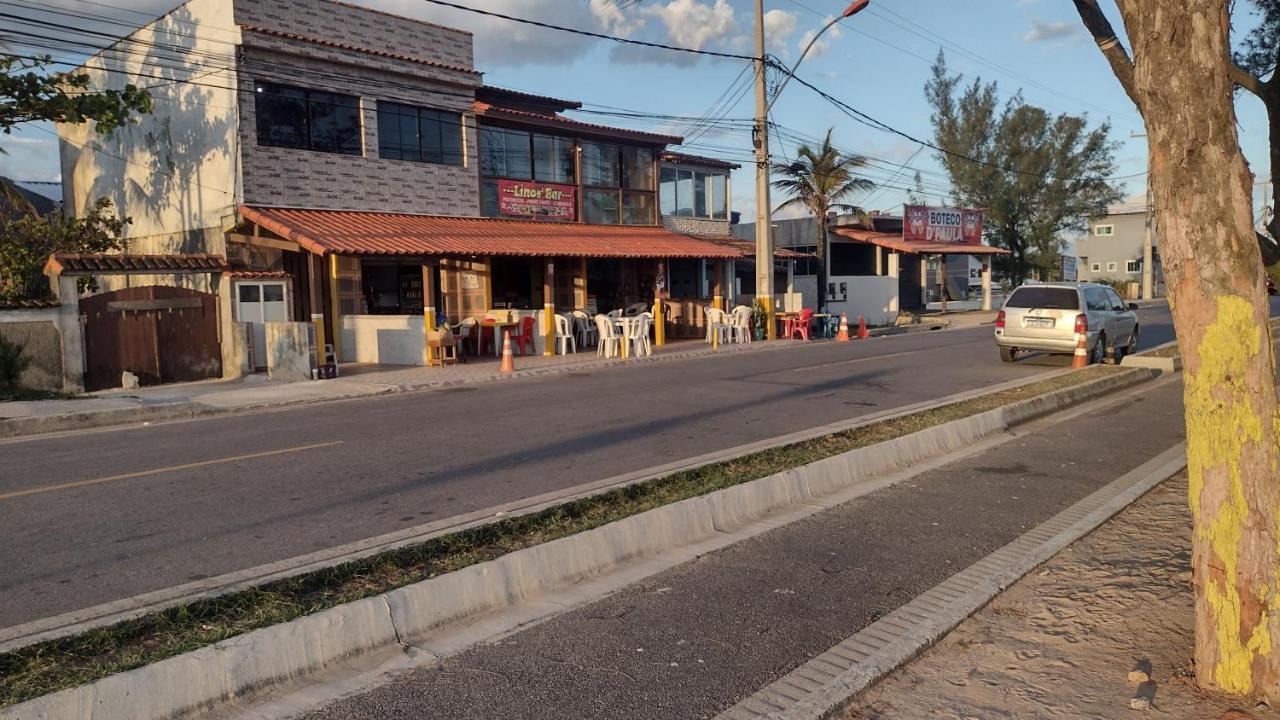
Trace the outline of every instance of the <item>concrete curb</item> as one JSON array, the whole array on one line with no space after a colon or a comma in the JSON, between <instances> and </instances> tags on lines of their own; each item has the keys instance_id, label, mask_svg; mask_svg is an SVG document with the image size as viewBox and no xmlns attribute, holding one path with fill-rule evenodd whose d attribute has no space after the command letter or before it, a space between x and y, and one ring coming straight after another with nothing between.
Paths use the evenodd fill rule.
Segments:
<instances>
[{"instance_id":1,"label":"concrete curb","mask_svg":"<svg viewBox=\"0 0 1280 720\"><path fill-rule=\"evenodd\" d=\"M716 717L716 720L819 720L834 716L857 695L920 654L1026 574L1084 536L1162 482L1186 467L1185 443L1178 444L1093 493L1062 512L882 618Z\"/></svg>"},{"instance_id":2,"label":"concrete curb","mask_svg":"<svg viewBox=\"0 0 1280 720\"><path fill-rule=\"evenodd\" d=\"M1120 363L1122 367L1134 367L1155 369L1165 373L1176 372L1182 370L1182 359L1180 355L1159 357L1151 354L1169 347L1176 347L1178 341L1174 340L1157 346L1137 354L1125 356Z\"/></svg>"},{"instance_id":3,"label":"concrete curb","mask_svg":"<svg viewBox=\"0 0 1280 720\"><path fill-rule=\"evenodd\" d=\"M317 673L372 650L403 645L450 624L513 605L541 593L605 573L625 563L695 543L745 525L787 507L810 502L868 478L969 446L1010 426L1105 393L1152 379L1154 372L1137 370L1116 374L1056 392L925 429L906 436L854 450L764 478L660 507L595 529L528 548L422 582L229 639L189 653L15 705L0 711L3 720L73 717L132 718L136 720L169 720L212 708L267 687Z\"/></svg>"}]
</instances>

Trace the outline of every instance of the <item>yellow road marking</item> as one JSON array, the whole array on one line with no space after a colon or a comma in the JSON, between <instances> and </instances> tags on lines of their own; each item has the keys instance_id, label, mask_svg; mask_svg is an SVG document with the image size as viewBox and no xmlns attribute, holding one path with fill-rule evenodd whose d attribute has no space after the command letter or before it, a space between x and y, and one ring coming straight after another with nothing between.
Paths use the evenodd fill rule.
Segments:
<instances>
[{"instance_id":1,"label":"yellow road marking","mask_svg":"<svg viewBox=\"0 0 1280 720\"><path fill-rule=\"evenodd\" d=\"M89 486L116 481L136 478L214 465L336 446L344 441L332 441L227 457L128 473L55 485L32 488L0 494L0 501L31 495Z\"/></svg>"}]
</instances>

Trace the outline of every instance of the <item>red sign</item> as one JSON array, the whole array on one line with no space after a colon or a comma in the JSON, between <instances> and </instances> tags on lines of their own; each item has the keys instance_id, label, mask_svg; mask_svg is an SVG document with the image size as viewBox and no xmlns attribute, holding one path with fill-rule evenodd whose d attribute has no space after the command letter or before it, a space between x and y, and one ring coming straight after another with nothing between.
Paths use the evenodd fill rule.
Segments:
<instances>
[{"instance_id":1,"label":"red sign","mask_svg":"<svg viewBox=\"0 0 1280 720\"><path fill-rule=\"evenodd\" d=\"M978 245L982 240L983 214L981 210L930 207L919 205L909 205L904 208L903 238L907 241L938 243L962 243Z\"/></svg>"},{"instance_id":2,"label":"red sign","mask_svg":"<svg viewBox=\"0 0 1280 720\"><path fill-rule=\"evenodd\" d=\"M575 216L574 186L508 180L498 180L499 209L503 215L546 217L556 219L573 220Z\"/></svg>"}]
</instances>

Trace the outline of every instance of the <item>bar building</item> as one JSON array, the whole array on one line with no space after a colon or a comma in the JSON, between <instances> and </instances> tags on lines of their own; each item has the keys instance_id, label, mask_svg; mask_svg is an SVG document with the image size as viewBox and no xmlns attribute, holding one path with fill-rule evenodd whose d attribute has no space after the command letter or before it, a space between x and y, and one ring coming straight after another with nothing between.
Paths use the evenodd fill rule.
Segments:
<instances>
[{"instance_id":1,"label":"bar building","mask_svg":"<svg viewBox=\"0 0 1280 720\"><path fill-rule=\"evenodd\" d=\"M581 103L489 86L474 66L471 33L329 0L190 0L93 57L83 65L95 87L150 86L156 110L108 136L87 125L58 127L67 212L84 213L101 196L134 221L128 229L127 272L97 275L101 294L165 286L216 297L215 326L224 377L265 366L263 324L272 321L312 321L318 349L329 343L343 362L423 364L426 327L501 310L550 325L550 310L599 312L668 298L667 336L700 336L702 319L692 303L722 297L733 263L754 253L728 240L730 163L669 153L682 138L585 122L564 116ZM170 274L161 258L219 258L222 264ZM113 362L104 349L87 364Z\"/></svg>"}]
</instances>

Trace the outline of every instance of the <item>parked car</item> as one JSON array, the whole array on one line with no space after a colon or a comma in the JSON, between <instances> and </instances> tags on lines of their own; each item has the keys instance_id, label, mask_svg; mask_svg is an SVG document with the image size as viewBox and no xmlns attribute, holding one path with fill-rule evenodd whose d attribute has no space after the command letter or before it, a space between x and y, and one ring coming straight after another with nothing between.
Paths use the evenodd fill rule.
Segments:
<instances>
[{"instance_id":1,"label":"parked car","mask_svg":"<svg viewBox=\"0 0 1280 720\"><path fill-rule=\"evenodd\" d=\"M1014 362L1018 353L1027 351L1066 354L1075 353L1078 334L1084 334L1090 363L1101 363L1106 359L1107 349L1112 348L1115 363L1119 363L1123 356L1138 351L1139 327L1135 304L1126 304L1112 288L1100 284L1063 282L1019 286L1006 299L996 319L994 337L1003 362Z\"/></svg>"}]
</instances>

